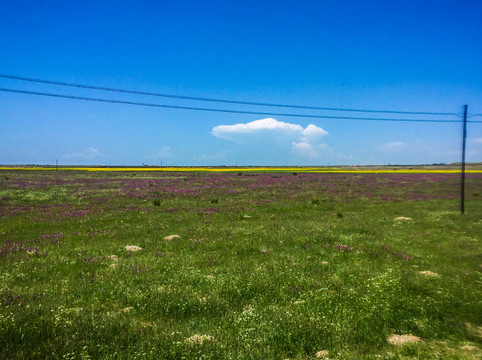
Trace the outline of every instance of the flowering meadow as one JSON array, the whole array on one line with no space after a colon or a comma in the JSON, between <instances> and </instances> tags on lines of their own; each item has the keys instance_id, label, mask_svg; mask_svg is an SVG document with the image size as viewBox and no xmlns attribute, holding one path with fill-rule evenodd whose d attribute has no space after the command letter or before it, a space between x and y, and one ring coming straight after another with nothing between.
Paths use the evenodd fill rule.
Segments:
<instances>
[{"instance_id":1,"label":"flowering meadow","mask_svg":"<svg viewBox=\"0 0 482 360\"><path fill-rule=\"evenodd\" d=\"M460 175L453 173L367 173L359 172L343 173L236 171L134 171L38 170L4 169L0 171L0 359L418 359L480 359L482 355L482 173L467 173L465 215L459 214Z\"/></svg>"}]
</instances>

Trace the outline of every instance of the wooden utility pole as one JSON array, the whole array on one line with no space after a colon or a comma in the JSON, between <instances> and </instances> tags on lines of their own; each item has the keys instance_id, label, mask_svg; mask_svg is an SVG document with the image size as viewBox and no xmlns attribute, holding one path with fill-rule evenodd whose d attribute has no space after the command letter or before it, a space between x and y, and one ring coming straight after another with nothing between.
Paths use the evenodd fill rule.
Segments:
<instances>
[{"instance_id":1,"label":"wooden utility pole","mask_svg":"<svg viewBox=\"0 0 482 360\"><path fill-rule=\"evenodd\" d=\"M461 183L461 214L464 214L465 190L465 163L466 143L466 139L467 133L466 129L467 119L467 113L468 105L465 105L464 108L463 130L463 139L462 156Z\"/></svg>"}]
</instances>

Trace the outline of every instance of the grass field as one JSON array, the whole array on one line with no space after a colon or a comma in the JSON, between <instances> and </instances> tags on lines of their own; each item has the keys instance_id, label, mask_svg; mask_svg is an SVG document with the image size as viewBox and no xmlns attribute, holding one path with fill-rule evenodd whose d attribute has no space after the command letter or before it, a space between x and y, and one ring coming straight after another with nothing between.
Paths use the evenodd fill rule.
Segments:
<instances>
[{"instance_id":1,"label":"grass field","mask_svg":"<svg viewBox=\"0 0 482 360\"><path fill-rule=\"evenodd\" d=\"M465 215L459 214L459 175L446 172L378 173L317 173L298 171L232 171L228 172L170 171L32 171L4 168L0 173L0 358L5 359L137 359L480 359L482 342L482 173L467 174ZM402 345L394 344L395 340L413 340Z\"/></svg>"}]
</instances>

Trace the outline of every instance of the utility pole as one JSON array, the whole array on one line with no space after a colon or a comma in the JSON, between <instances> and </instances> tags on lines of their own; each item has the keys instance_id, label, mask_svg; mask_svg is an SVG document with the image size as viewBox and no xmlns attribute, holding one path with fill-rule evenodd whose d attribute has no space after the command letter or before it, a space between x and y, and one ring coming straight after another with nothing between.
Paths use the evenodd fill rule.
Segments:
<instances>
[{"instance_id":1,"label":"utility pole","mask_svg":"<svg viewBox=\"0 0 482 360\"><path fill-rule=\"evenodd\" d=\"M462 158L461 180L461 214L464 214L465 188L465 163L466 143L466 139L467 133L466 129L467 119L467 113L468 105L465 105L464 108L463 130L463 137Z\"/></svg>"}]
</instances>

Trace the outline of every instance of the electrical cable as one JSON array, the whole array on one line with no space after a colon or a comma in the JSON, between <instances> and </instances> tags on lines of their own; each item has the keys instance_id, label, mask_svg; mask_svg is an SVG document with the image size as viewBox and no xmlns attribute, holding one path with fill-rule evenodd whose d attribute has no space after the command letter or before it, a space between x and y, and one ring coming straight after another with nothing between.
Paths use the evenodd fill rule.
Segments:
<instances>
[{"instance_id":1,"label":"electrical cable","mask_svg":"<svg viewBox=\"0 0 482 360\"><path fill-rule=\"evenodd\" d=\"M166 94L150 92L130 90L121 89L106 87L95 86L41 79L4 74L0 74L0 78L4 78L23 81L79 88L112 92L162 97L188 100L234 104L241 105L258 106L277 107L315 110L349 112L382 113L393 114L416 115L450 116L458 115L455 113L431 112L398 111L392 110L355 109L324 107L309 106L286 104L280 104L256 102L230 100L189 96Z\"/></svg>"},{"instance_id":2,"label":"electrical cable","mask_svg":"<svg viewBox=\"0 0 482 360\"><path fill-rule=\"evenodd\" d=\"M119 100L98 98L59 94L4 88L0 88L0 91L6 92L62 98L86 101L121 104L174 109L215 112L242 114L259 115L273 116L294 117L308 118L327 119L349 120L372 121L410 122L421 122L458 123L463 122L460 120L421 119L404 119L382 118L366 118L350 117L300 114L278 113L250 111L223 109L206 108L181 106L139 102ZM472 123L482 123L482 121L469 121Z\"/></svg>"}]
</instances>

